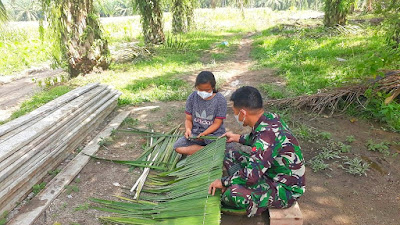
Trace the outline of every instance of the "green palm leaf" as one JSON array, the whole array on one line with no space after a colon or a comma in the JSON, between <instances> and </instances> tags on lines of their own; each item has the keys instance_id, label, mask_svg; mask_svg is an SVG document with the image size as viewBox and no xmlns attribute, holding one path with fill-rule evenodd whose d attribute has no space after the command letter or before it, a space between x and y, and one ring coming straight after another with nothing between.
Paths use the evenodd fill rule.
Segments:
<instances>
[{"instance_id":1,"label":"green palm leaf","mask_svg":"<svg viewBox=\"0 0 400 225\"><path fill-rule=\"evenodd\" d=\"M221 178L226 139L221 138L210 144L194 154L188 157L183 166L179 168L172 168L172 171L159 174L158 176L150 176L146 184L151 183L142 191L145 193L159 193L150 195L141 196L142 201L129 200L125 198L120 199L126 201L112 201L97 199L90 199L94 202L102 206L95 209L113 213L114 216L100 218L106 222L117 224L220 224L220 198L219 194L212 196L208 195L208 188L210 183L216 179ZM164 163L176 159L176 151L164 151L162 150L163 154L161 158ZM161 149L170 147L172 142L171 137L165 137L158 145ZM153 148L154 151L161 151L157 148Z\"/></svg>"}]
</instances>

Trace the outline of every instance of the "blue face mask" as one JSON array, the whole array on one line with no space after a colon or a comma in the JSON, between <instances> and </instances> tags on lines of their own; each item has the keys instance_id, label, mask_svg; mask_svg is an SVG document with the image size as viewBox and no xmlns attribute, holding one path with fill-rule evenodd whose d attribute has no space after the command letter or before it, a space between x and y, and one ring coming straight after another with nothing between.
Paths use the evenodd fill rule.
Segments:
<instances>
[{"instance_id":1,"label":"blue face mask","mask_svg":"<svg viewBox=\"0 0 400 225\"><path fill-rule=\"evenodd\" d=\"M209 93L211 92L201 91L197 91L197 93L201 98L206 99L212 96L213 92Z\"/></svg>"}]
</instances>

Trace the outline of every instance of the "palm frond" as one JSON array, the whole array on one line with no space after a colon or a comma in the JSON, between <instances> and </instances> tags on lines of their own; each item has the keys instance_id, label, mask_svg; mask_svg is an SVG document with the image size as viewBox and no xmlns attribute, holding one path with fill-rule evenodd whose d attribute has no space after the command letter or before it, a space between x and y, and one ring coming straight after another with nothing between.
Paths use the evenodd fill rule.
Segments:
<instances>
[{"instance_id":1,"label":"palm frond","mask_svg":"<svg viewBox=\"0 0 400 225\"><path fill-rule=\"evenodd\" d=\"M95 209L113 213L114 216L101 218L103 221L115 224L220 224L220 195L210 196L208 193L209 184L216 179L222 178L222 164L224 156L226 138L221 138L213 142L194 154L187 157L186 162L179 168L171 168L171 171L150 176L142 193L157 193L140 197L142 201L137 201L120 197L118 201L112 201L97 199L90 199L94 202L102 206ZM164 163L176 160L176 152L172 150L163 151L160 161ZM162 143L158 143L159 148L170 148L175 138L168 137L163 139ZM151 154L160 149L154 148Z\"/></svg>"},{"instance_id":2,"label":"palm frond","mask_svg":"<svg viewBox=\"0 0 400 225\"><path fill-rule=\"evenodd\" d=\"M8 18L5 6L4 5L1 0L0 1L0 22L4 22L8 20Z\"/></svg>"}]
</instances>

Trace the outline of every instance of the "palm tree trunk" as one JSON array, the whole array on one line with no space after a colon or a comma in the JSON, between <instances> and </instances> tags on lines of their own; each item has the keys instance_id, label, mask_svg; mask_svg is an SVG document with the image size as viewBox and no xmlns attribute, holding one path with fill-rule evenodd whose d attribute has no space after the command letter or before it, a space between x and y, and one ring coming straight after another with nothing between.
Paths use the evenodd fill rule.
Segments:
<instances>
[{"instance_id":1,"label":"palm tree trunk","mask_svg":"<svg viewBox=\"0 0 400 225\"><path fill-rule=\"evenodd\" d=\"M186 7L183 1L184 0L174 0L173 3L172 7L173 17L172 23L173 33L182 33L187 31L187 26L185 14L186 14Z\"/></svg>"},{"instance_id":2,"label":"palm tree trunk","mask_svg":"<svg viewBox=\"0 0 400 225\"><path fill-rule=\"evenodd\" d=\"M141 16L142 27L145 41L146 43L157 44L162 44L165 40L165 36L163 32L162 21L162 13L160 5L160 0L136 0Z\"/></svg>"},{"instance_id":3,"label":"palm tree trunk","mask_svg":"<svg viewBox=\"0 0 400 225\"><path fill-rule=\"evenodd\" d=\"M194 23L194 16L195 0L194 2L193 0L189 2L186 7L186 13L187 27L187 31L189 31L191 30Z\"/></svg>"},{"instance_id":4,"label":"palm tree trunk","mask_svg":"<svg viewBox=\"0 0 400 225\"><path fill-rule=\"evenodd\" d=\"M82 74L90 73L94 67L99 67L106 69L109 64L109 52L107 40L104 39L101 30L98 16L93 7L93 0L63 0L61 10L60 26L61 38L60 46L62 51L68 62L69 71L72 77Z\"/></svg>"},{"instance_id":5,"label":"palm tree trunk","mask_svg":"<svg viewBox=\"0 0 400 225\"><path fill-rule=\"evenodd\" d=\"M215 9L216 7L217 2L216 1L218 0L211 0L211 3L210 4L212 9Z\"/></svg>"},{"instance_id":6,"label":"palm tree trunk","mask_svg":"<svg viewBox=\"0 0 400 225\"><path fill-rule=\"evenodd\" d=\"M350 3L345 2L345 0L325 0L325 9L324 24L326 27L330 27L334 26L338 24L341 25L345 25L347 20L346 18L352 4Z\"/></svg>"}]
</instances>

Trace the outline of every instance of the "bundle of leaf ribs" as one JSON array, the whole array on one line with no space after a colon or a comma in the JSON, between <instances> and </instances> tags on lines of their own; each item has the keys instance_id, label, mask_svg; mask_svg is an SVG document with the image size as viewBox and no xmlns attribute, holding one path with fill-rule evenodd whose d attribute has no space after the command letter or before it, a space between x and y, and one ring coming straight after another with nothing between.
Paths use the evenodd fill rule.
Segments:
<instances>
[{"instance_id":1,"label":"bundle of leaf ribs","mask_svg":"<svg viewBox=\"0 0 400 225\"><path fill-rule=\"evenodd\" d=\"M174 143L182 134L178 132L179 126L164 134L141 130L133 128L120 131L127 132L132 132L144 134L148 139L146 147L140 157L134 161L114 161L116 162L126 164L131 166L144 168L143 172L132 188L126 193L126 197L120 196L116 196L118 200L112 201L92 198L91 200L97 204L96 209L112 213L114 215L107 217L101 217L104 221L116 224L220 224L220 195L212 196L208 194L208 188L210 183L216 179L221 178L222 174L222 164L224 155L226 140L225 138L218 139L194 154L187 157L183 163L177 163L181 157L173 148Z\"/></svg>"}]
</instances>

